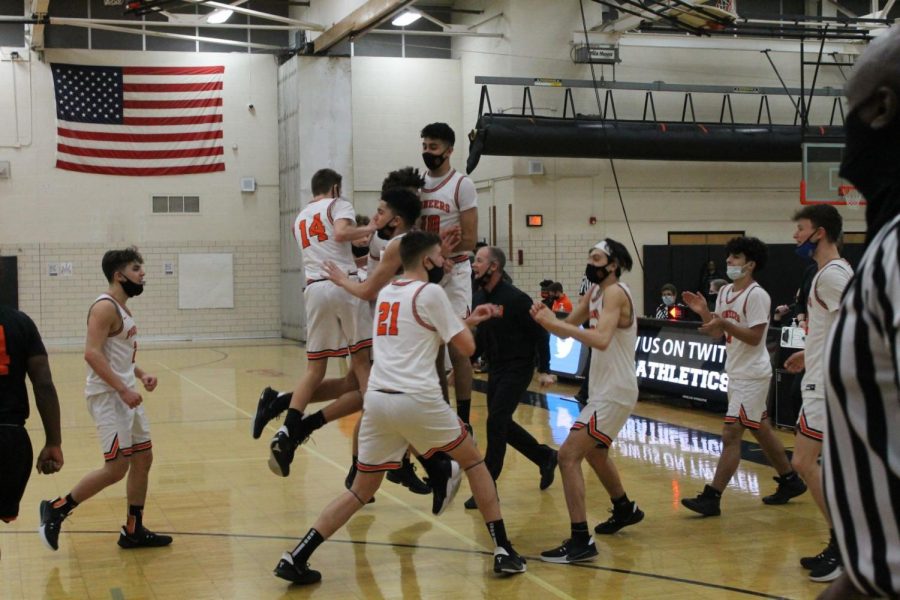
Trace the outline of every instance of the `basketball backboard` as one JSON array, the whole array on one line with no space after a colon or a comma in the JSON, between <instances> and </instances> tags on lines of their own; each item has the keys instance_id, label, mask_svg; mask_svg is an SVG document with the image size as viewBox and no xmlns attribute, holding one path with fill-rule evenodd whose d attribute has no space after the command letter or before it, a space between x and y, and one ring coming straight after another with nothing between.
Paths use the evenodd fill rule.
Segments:
<instances>
[{"instance_id":1,"label":"basketball backboard","mask_svg":"<svg viewBox=\"0 0 900 600\"><path fill-rule=\"evenodd\" d=\"M839 170L844 150L844 144L836 143L803 143L802 148L802 177L800 191L800 204L824 204L854 206L865 205L865 200L852 184L839 176Z\"/></svg>"}]
</instances>

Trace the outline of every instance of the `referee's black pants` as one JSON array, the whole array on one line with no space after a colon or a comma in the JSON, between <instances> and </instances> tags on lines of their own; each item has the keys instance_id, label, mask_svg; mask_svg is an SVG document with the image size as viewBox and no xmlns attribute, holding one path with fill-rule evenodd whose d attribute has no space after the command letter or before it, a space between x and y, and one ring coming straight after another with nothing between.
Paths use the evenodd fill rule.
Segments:
<instances>
[{"instance_id":1,"label":"referee's black pants","mask_svg":"<svg viewBox=\"0 0 900 600\"><path fill-rule=\"evenodd\" d=\"M544 465L552 453L552 449L539 443L530 433L513 420L514 413L532 379L534 368L530 360L526 362L496 365L493 361L489 361L487 400L488 413L487 422L487 444L484 461L493 479L497 480L501 473L508 444L538 466Z\"/></svg>"}]
</instances>

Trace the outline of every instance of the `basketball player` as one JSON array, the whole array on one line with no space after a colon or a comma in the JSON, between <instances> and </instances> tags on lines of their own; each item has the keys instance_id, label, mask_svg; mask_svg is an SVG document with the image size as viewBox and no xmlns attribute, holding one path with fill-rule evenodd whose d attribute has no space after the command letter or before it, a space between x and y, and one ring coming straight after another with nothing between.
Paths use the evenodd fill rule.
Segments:
<instances>
[{"instance_id":1,"label":"basketball player","mask_svg":"<svg viewBox=\"0 0 900 600\"><path fill-rule=\"evenodd\" d=\"M271 440L269 466L275 474L287 477L297 446L307 439L311 430L303 425L303 412L324 379L329 357L345 356L348 348L351 355L351 367L360 391L365 390L370 366L371 328L371 313L368 306L325 278L324 261L331 260L352 277L356 275L356 267L351 249L352 241L370 238L375 226L371 224L361 227L355 226L355 212L352 205L340 196L342 176L330 169L321 169L314 174L311 183L313 198L295 219L293 231L301 251L306 278L304 294L307 323L307 371L295 387L284 424Z\"/></svg>"},{"instance_id":2,"label":"basketball player","mask_svg":"<svg viewBox=\"0 0 900 600\"><path fill-rule=\"evenodd\" d=\"M408 231L417 220L421 209L417 193L424 181L416 168L409 167L390 172L381 185L388 198L381 200L374 219L375 234L370 237L367 271L371 274L379 272L378 278L383 278L384 269L378 268L382 253L390 240ZM346 377L339 379L326 379L316 389L312 402L327 400L337 397L336 401L301 420L299 435L304 438L327 423L362 410L362 396L355 376L352 370ZM253 424L253 436L258 439L267 422L289 407L292 392L280 393L267 387L260 396ZM414 466L405 456L402 468L389 474L389 480L403 485L418 494L430 494L431 488L417 477ZM358 424L353 439L353 462L345 482L348 488L356 474L357 442ZM336 277L343 272L334 262L326 261L326 277ZM361 282L355 281L345 274L340 285L357 290ZM400 269L399 254L390 256L391 261L396 260L396 265L389 265L387 271Z\"/></svg>"},{"instance_id":3,"label":"basketball player","mask_svg":"<svg viewBox=\"0 0 900 600\"><path fill-rule=\"evenodd\" d=\"M145 278L142 257L135 247L122 250L111 250L104 253L101 269L109 282L108 290L99 296L89 309L84 357L89 366L86 387L87 406L96 425L105 461L103 467L87 474L63 497L40 503L41 525L39 531L44 544L53 550L58 550L58 538L62 523L78 505L127 476L126 490L128 505L126 524L121 528L118 545L124 549L167 546L173 542L170 536L157 534L143 526L143 516L153 455L149 424L142 405L143 397L136 389L138 379L148 393L157 388L157 378L135 365L137 349L137 328L133 316L126 306L128 300L143 293Z\"/></svg>"},{"instance_id":4,"label":"basketball player","mask_svg":"<svg viewBox=\"0 0 900 600\"><path fill-rule=\"evenodd\" d=\"M822 464L826 500L833 522L845 572L820 597L845 600L863 596L897 598L900 594L900 494L900 467L896 458L900 455L900 388L900 365L898 361L898 318L900 307L900 169L900 27L894 26L874 40L858 59L846 88L849 110L845 123L846 143L839 175L853 184L866 200L867 248L856 273L845 292L826 350L826 397L828 412Z\"/></svg>"},{"instance_id":5,"label":"basketball player","mask_svg":"<svg viewBox=\"0 0 900 600\"><path fill-rule=\"evenodd\" d=\"M30 411L25 379L27 374L31 381L37 407L43 423L46 441L37 458L36 468L39 473L50 474L60 470L64 462L61 443L59 404L46 353L39 331L32 320L25 313L0 304L0 482L0 521L10 523L18 517L20 503L30 476L33 454L31 442L25 426Z\"/></svg>"},{"instance_id":6,"label":"basketball player","mask_svg":"<svg viewBox=\"0 0 900 600\"><path fill-rule=\"evenodd\" d=\"M749 429L777 473L778 488L774 494L764 497L762 502L772 505L783 504L806 491L806 485L792 469L782 444L774 434L767 418L766 404L772 372L771 364L765 343L769 320L771 301L769 295L754 279L754 275L765 267L768 254L765 244L754 237L735 237L727 243L727 275L734 282L721 288L716 296L716 313L709 312L706 299L699 293L683 292L684 301L703 321L700 331L716 339L725 336L729 402L722 434L723 447L712 482L695 498L682 498L683 506L704 516L720 516L720 498L740 463L740 448L744 430Z\"/></svg>"},{"instance_id":7,"label":"basketball player","mask_svg":"<svg viewBox=\"0 0 900 600\"><path fill-rule=\"evenodd\" d=\"M298 584L317 583L322 574L309 568L307 561L319 545L348 521L353 514L368 502L380 485L384 472L398 468L409 444L425 450L426 466L434 492L432 512L437 515L443 512L458 490L462 467L474 491L495 546L494 573L520 573L526 570L525 560L517 554L508 540L491 478L466 429L442 398L434 364L442 343L448 342L466 356L474 351L474 338L465 325L472 326L494 315L493 307L485 305L462 322L455 315L446 295L437 284L444 275L440 241L436 234L414 231L404 236L399 245L405 277L394 281L379 293L374 331L374 362L365 399L360 436L359 472L351 488L332 501L292 551L284 554L275 569L276 576ZM447 452L453 460L443 457Z\"/></svg>"},{"instance_id":8,"label":"basketball player","mask_svg":"<svg viewBox=\"0 0 900 600\"><path fill-rule=\"evenodd\" d=\"M826 428L825 387L825 350L826 338L836 318L843 292L853 275L853 270L847 261L841 258L837 243L842 233L842 217L834 206L822 204L805 206L793 216L797 226L793 237L798 244L797 252L802 258L814 260L818 268L812 282L807 304L808 323L805 349L789 356L784 367L793 374L806 370L802 380L802 408L798 419L792 465L809 488L811 495L831 528L831 521L825 504L820 468L818 461ZM842 571L839 552L832 527L828 545L818 556L801 558L801 565L810 570L810 579L819 582L831 581L839 577Z\"/></svg>"},{"instance_id":9,"label":"basketball player","mask_svg":"<svg viewBox=\"0 0 900 600\"><path fill-rule=\"evenodd\" d=\"M632 269L632 259L626 248L617 241L607 238L593 246L589 253L585 274L591 285L574 310L565 320L560 320L543 303L537 302L532 309L532 317L551 333L563 338L573 337L582 343L592 347L588 403L578 416L557 456L571 523L571 536L558 547L541 553L542 561L557 563L572 563L590 560L598 554L594 541L588 530L584 480L581 468L582 460L587 460L613 501L612 516L594 528L595 533L608 535L641 521L645 515L633 500L628 498L617 470L609 455L609 450L616 436L629 417L638 399L638 389L634 366L634 355L637 336L637 319L630 290L620 280L622 272ZM588 330L579 326L589 319Z\"/></svg>"},{"instance_id":10,"label":"basketball player","mask_svg":"<svg viewBox=\"0 0 900 600\"><path fill-rule=\"evenodd\" d=\"M477 198L474 183L462 173L452 168L450 161L455 142L455 132L445 123L431 123L421 130L423 160L428 170L421 196L422 204L422 220L421 229L437 234L442 230L459 227L460 238L450 259L454 266L441 283L459 317L464 319L471 310L472 295L470 254L475 248L478 227ZM472 381L472 365L468 359L449 346L449 353L452 366L458 414L465 423L469 423Z\"/></svg>"}]
</instances>

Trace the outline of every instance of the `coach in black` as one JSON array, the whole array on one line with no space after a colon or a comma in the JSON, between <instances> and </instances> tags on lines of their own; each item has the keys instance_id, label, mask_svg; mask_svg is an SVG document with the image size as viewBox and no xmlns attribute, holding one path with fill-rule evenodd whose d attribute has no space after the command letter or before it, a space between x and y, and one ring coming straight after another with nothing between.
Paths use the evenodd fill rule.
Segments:
<instances>
[{"instance_id":1,"label":"coach in black","mask_svg":"<svg viewBox=\"0 0 900 600\"><path fill-rule=\"evenodd\" d=\"M499 306L499 315L480 324L477 331L479 342L488 364L487 416L487 446L484 459L490 473L495 481L500 477L505 456L507 443L540 468L540 490L546 489L553 483L557 463L557 452L548 446L540 444L531 434L513 420L513 415L532 379L537 355L541 385L548 385L556 380L549 372L549 345L547 332L532 319L529 312L533 302L529 296L511 284L504 270L507 259L500 248L488 246L478 250L473 265L475 288L473 308L481 304L490 303ZM477 508L473 497L465 503L466 508Z\"/></svg>"},{"instance_id":2,"label":"coach in black","mask_svg":"<svg viewBox=\"0 0 900 600\"><path fill-rule=\"evenodd\" d=\"M38 471L47 474L56 472L62 467L63 459L61 448L60 417L58 398L52 379L46 352L38 330L32 320L24 313L0 304L0 520L9 523L17 518L21 499L30 476L33 455L31 442L25 427L25 422L29 415L29 402L25 379L27 373L31 381L46 435L46 443L39 454L36 465Z\"/></svg>"}]
</instances>

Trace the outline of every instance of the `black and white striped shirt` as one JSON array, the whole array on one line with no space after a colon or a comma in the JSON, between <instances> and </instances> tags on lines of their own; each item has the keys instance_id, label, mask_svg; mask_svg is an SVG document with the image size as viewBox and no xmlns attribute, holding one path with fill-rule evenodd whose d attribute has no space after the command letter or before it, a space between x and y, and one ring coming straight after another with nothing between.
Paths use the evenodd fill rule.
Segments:
<instances>
[{"instance_id":1,"label":"black and white striped shirt","mask_svg":"<svg viewBox=\"0 0 900 600\"><path fill-rule=\"evenodd\" d=\"M896 351L900 324L900 218L899 214L872 239L855 275L846 289L839 314L831 332L827 353L827 384L828 428L824 446L823 469L826 496L846 570L858 589L871 596L892 596L900 594L900 361Z\"/></svg>"}]
</instances>

